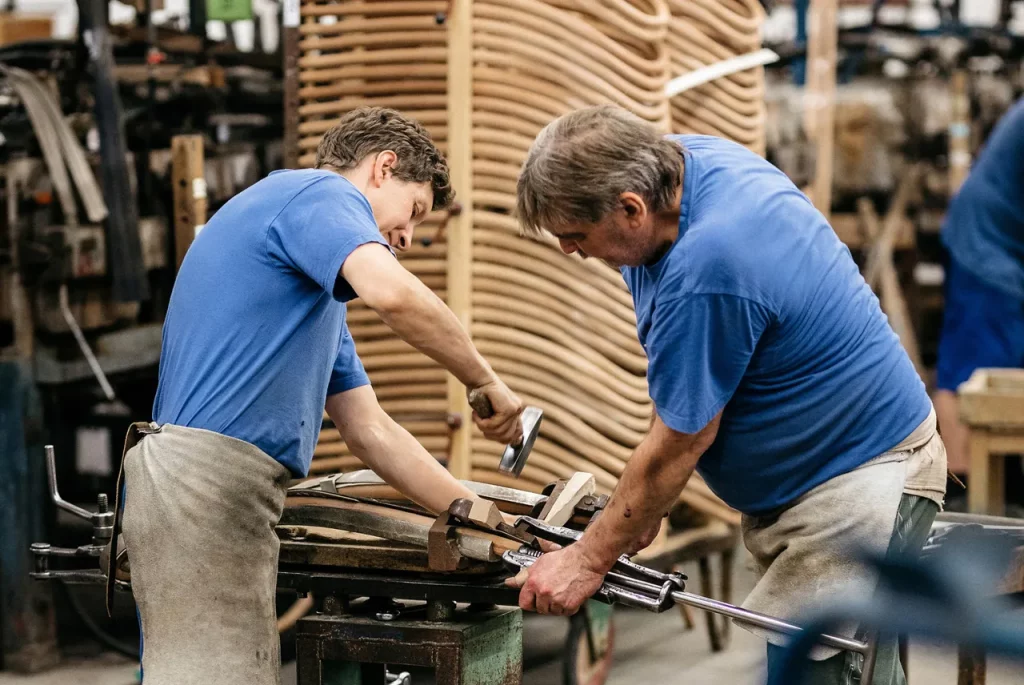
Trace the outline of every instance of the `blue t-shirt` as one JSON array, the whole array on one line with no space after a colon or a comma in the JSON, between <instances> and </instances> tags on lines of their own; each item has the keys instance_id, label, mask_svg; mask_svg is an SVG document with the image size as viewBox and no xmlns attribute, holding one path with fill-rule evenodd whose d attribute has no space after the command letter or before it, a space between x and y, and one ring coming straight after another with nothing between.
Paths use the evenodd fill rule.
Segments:
<instances>
[{"instance_id":1,"label":"blue t-shirt","mask_svg":"<svg viewBox=\"0 0 1024 685\"><path fill-rule=\"evenodd\" d=\"M648 354L648 387L660 419L675 431L696 434L724 407L717 439L698 462L698 471L723 500L743 513L762 514L789 503L830 478L849 471L898 444L927 417L931 405L924 386L847 249L823 217L782 172L742 146L713 136L670 136L684 146L684 180L678 236L670 250L654 265L621 269L635 302L639 340Z\"/></svg>"},{"instance_id":2,"label":"blue t-shirt","mask_svg":"<svg viewBox=\"0 0 1024 685\"><path fill-rule=\"evenodd\" d=\"M368 201L348 180L333 172L318 170L278 170L231 199L208 221L187 252L174 285L164 325L158 387L153 411L155 422L204 429L247 441L282 463L297 477L306 476L317 439L327 396L369 384L346 325L346 302L357 295L338 273L347 256L359 246L373 241L387 245L376 224Z\"/></svg>"},{"instance_id":3,"label":"blue t-shirt","mask_svg":"<svg viewBox=\"0 0 1024 685\"><path fill-rule=\"evenodd\" d=\"M1024 302L1024 97L1016 102L994 127L968 176L951 202L944 221L941 237L954 259L980 280Z\"/></svg>"}]
</instances>

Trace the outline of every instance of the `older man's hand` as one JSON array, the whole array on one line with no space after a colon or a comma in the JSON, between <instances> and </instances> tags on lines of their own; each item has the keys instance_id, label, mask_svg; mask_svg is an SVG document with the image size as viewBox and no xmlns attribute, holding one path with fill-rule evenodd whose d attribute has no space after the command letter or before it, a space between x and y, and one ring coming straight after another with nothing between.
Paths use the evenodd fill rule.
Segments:
<instances>
[{"instance_id":1,"label":"older man's hand","mask_svg":"<svg viewBox=\"0 0 1024 685\"><path fill-rule=\"evenodd\" d=\"M543 554L531 567L523 569L514 577L506 580L506 585L521 588L519 605L523 610L552 615L567 616L575 614L583 603L597 591L603 582L604 574L592 568L578 543L564 549Z\"/></svg>"}]
</instances>

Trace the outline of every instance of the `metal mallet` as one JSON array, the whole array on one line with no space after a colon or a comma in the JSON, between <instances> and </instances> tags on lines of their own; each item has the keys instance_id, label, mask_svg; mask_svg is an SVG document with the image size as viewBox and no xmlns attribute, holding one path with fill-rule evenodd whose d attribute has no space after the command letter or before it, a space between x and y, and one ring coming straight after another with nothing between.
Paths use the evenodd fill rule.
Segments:
<instances>
[{"instance_id":1,"label":"metal mallet","mask_svg":"<svg viewBox=\"0 0 1024 685\"><path fill-rule=\"evenodd\" d=\"M518 444L510 444L506 446L499 464L499 471L508 474L518 477L521 473L537 437L543 416L543 410L535 406L527 406L523 411L521 417L523 433L522 441ZM487 396L479 390L473 389L469 394L469 402L474 411L482 418L490 418L495 413Z\"/></svg>"}]
</instances>

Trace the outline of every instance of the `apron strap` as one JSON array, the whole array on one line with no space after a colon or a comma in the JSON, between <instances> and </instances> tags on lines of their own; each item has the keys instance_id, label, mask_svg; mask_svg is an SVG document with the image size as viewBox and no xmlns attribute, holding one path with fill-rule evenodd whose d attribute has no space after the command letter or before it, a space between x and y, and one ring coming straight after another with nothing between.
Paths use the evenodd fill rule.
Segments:
<instances>
[{"instance_id":1,"label":"apron strap","mask_svg":"<svg viewBox=\"0 0 1024 685\"><path fill-rule=\"evenodd\" d=\"M124 460L128 452L134 447L147 435L160 432L163 428L156 423L143 421L132 423L127 431L120 463L115 494L114 518L108 552L106 575L106 587L105 604L108 617L112 617L116 579L118 541L121 530L124 501Z\"/></svg>"}]
</instances>

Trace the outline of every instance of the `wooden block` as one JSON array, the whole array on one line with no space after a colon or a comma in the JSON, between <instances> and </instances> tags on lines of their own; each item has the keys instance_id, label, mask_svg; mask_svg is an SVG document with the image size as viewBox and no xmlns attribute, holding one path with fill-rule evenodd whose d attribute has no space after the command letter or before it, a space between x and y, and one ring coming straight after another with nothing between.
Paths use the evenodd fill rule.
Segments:
<instances>
[{"instance_id":1,"label":"wooden block","mask_svg":"<svg viewBox=\"0 0 1024 685\"><path fill-rule=\"evenodd\" d=\"M23 14L19 13L7 14L0 13L0 47L24 41L46 39L52 37L52 19L48 16Z\"/></svg>"},{"instance_id":2,"label":"wooden block","mask_svg":"<svg viewBox=\"0 0 1024 685\"><path fill-rule=\"evenodd\" d=\"M1024 369L981 368L975 371L968 380L961 384L957 390L961 420L969 426L977 426L1024 429Z\"/></svg>"},{"instance_id":3,"label":"wooden block","mask_svg":"<svg viewBox=\"0 0 1024 685\"><path fill-rule=\"evenodd\" d=\"M206 183L204 175L204 156L203 137L199 135L180 135L172 137L172 173L175 235L176 267L179 268L190 245L207 220L207 204Z\"/></svg>"},{"instance_id":4,"label":"wooden block","mask_svg":"<svg viewBox=\"0 0 1024 685\"><path fill-rule=\"evenodd\" d=\"M861 217L855 213L833 213L830 219L831 226L841 241L852 250L864 249L867 245L861 230ZM916 245L914 224L905 216L901 216L898 221L898 225L892 246L894 251L915 249Z\"/></svg>"}]
</instances>

